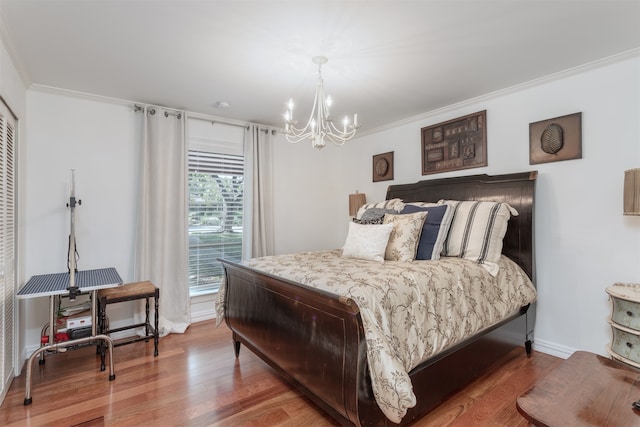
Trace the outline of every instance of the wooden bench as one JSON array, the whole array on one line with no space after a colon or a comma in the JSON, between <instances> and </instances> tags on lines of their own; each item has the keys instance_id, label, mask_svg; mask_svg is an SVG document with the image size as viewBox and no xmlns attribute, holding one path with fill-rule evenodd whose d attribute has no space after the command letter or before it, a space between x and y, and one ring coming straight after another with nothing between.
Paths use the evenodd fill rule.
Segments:
<instances>
[{"instance_id":1,"label":"wooden bench","mask_svg":"<svg viewBox=\"0 0 640 427\"><path fill-rule=\"evenodd\" d=\"M115 347L141 341L148 342L152 337L154 342L154 357L158 355L158 341L159 335L158 331L159 305L159 289L149 281L141 281L122 285L114 288L104 289L98 291L98 325L99 333L106 335L122 331L144 327L145 329L145 336L140 336L136 335L131 337L123 338L113 342ZM106 313L107 306L111 304L129 301L141 300L139 299L146 299L145 310L145 318L144 322L112 329L109 326L109 322ZM154 324L152 325L150 319L150 298L154 298ZM100 347L98 349L102 357L104 357L104 348Z\"/></svg>"}]
</instances>

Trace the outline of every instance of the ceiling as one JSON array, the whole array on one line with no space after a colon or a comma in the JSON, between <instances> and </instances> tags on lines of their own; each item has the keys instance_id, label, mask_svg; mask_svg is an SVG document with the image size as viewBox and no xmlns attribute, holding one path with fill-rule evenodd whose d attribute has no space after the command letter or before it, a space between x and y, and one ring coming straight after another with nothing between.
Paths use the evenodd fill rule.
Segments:
<instances>
[{"instance_id":1,"label":"ceiling","mask_svg":"<svg viewBox=\"0 0 640 427\"><path fill-rule=\"evenodd\" d=\"M280 127L289 97L297 101L296 119L306 121L315 88L317 69L311 58L322 54L330 60L322 67L325 89L334 99L333 113L340 117L356 113L363 130L369 130L588 63L640 48L640 0L606 1L455 0L391 1L151 0L0 0L0 11L7 45L27 83L137 102L161 105L193 112ZM229 101L230 108L216 108L217 101Z\"/></svg>"}]
</instances>

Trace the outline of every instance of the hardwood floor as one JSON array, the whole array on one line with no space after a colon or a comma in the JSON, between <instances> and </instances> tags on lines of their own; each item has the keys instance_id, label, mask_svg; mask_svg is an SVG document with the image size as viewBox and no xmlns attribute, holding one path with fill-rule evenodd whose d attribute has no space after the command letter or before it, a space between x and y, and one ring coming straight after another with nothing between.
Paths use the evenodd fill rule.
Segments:
<instances>
[{"instance_id":1,"label":"hardwood floor","mask_svg":"<svg viewBox=\"0 0 640 427\"><path fill-rule=\"evenodd\" d=\"M20 377L15 378L0 409L0 426L134 426L143 425L166 426L332 426L337 424L307 399L277 376L268 366L244 347L237 360L234 355L230 332L226 326L215 327L214 320L191 325L186 334L173 334L160 339L158 358L153 358L153 344L143 342L114 348L116 380L108 381L108 369L101 372L95 347L91 346L48 357L44 366L34 362L31 391L33 402L30 406L23 406L26 366ZM534 351L532 357L527 358L523 349L517 349L499 362L500 369L481 378L449 399L413 426L528 426L527 422L516 410L515 399L562 361L558 358Z\"/></svg>"}]
</instances>

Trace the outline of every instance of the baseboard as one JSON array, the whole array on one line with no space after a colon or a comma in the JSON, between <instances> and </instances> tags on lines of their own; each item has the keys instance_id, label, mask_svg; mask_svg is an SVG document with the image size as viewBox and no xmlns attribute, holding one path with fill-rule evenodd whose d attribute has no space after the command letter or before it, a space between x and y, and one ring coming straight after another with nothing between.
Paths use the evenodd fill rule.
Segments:
<instances>
[{"instance_id":1,"label":"baseboard","mask_svg":"<svg viewBox=\"0 0 640 427\"><path fill-rule=\"evenodd\" d=\"M533 349L540 352L565 359L571 356L576 350L576 349L560 345L556 343L551 342L539 339L536 338L533 343Z\"/></svg>"},{"instance_id":2,"label":"baseboard","mask_svg":"<svg viewBox=\"0 0 640 427\"><path fill-rule=\"evenodd\" d=\"M201 311L197 313L192 313L191 316L191 323L195 323L213 319L217 318L216 317L216 315L215 310L210 310L206 311Z\"/></svg>"},{"instance_id":3,"label":"baseboard","mask_svg":"<svg viewBox=\"0 0 640 427\"><path fill-rule=\"evenodd\" d=\"M191 323L195 323L208 320L214 319L216 318L215 305L216 293L208 293L191 297L190 318Z\"/></svg>"}]
</instances>

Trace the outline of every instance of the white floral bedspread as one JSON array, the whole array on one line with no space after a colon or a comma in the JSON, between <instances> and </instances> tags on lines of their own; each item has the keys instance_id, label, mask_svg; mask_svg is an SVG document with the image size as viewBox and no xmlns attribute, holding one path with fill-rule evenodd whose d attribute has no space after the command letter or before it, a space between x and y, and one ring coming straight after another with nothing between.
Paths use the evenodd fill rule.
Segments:
<instances>
[{"instance_id":1,"label":"white floral bedspread","mask_svg":"<svg viewBox=\"0 0 640 427\"><path fill-rule=\"evenodd\" d=\"M353 299L359 308L366 336L368 361L374 395L379 406L388 419L397 423L416 402L409 374L410 370L428 358L485 328L491 326L536 298L536 291L528 277L515 263L504 256L499 261L499 274L493 278L479 263L459 258L442 258L438 261L423 261L405 262L387 261L380 263L340 257L342 250L333 250L256 258L243 263L249 267ZM218 322L222 322L224 311L224 286L222 284L216 304Z\"/></svg>"}]
</instances>

